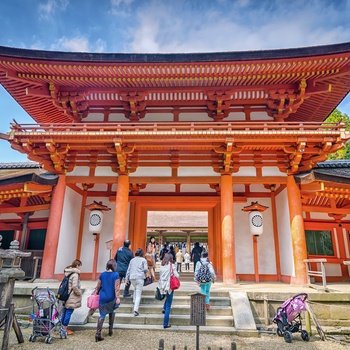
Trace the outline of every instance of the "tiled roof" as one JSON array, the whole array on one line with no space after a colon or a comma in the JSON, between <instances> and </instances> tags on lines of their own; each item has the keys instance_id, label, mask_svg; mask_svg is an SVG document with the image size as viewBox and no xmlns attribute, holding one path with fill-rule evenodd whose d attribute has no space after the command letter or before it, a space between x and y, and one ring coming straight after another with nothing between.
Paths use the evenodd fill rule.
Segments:
<instances>
[{"instance_id":1,"label":"tiled roof","mask_svg":"<svg viewBox=\"0 0 350 350\"><path fill-rule=\"evenodd\" d=\"M40 168L42 167L38 164L40 163L32 162L7 162L5 163L0 163L0 169L17 169Z\"/></svg>"}]
</instances>

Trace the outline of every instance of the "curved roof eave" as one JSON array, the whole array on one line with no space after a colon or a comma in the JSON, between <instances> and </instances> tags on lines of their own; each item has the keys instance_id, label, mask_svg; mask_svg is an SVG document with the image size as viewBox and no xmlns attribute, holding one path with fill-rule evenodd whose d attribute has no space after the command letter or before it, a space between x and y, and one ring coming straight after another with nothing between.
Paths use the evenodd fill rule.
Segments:
<instances>
[{"instance_id":1,"label":"curved roof eave","mask_svg":"<svg viewBox=\"0 0 350 350\"><path fill-rule=\"evenodd\" d=\"M0 46L0 57L23 58L37 60L49 60L78 62L125 62L132 63L183 62L200 62L223 61L242 61L257 60L280 59L286 59L303 57L320 56L350 52L350 42L336 44L295 48L248 51L211 52L193 53L102 53L80 52L69 52L36 50Z\"/></svg>"}]
</instances>

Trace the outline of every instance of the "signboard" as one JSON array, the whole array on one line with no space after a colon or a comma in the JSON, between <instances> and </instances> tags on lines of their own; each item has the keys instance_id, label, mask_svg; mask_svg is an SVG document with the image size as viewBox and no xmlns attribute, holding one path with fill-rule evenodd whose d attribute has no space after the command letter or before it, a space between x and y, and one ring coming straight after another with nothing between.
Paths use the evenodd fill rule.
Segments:
<instances>
[{"instance_id":1,"label":"signboard","mask_svg":"<svg viewBox=\"0 0 350 350\"><path fill-rule=\"evenodd\" d=\"M190 295L191 299L190 304L190 325L203 326L207 325L206 324L206 319L205 294L197 293L195 293Z\"/></svg>"}]
</instances>

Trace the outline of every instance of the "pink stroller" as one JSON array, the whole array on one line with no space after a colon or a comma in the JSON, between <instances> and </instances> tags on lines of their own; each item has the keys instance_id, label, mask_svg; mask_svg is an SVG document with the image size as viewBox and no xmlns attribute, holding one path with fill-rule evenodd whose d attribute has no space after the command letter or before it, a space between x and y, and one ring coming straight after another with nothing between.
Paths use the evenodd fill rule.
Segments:
<instances>
[{"instance_id":1,"label":"pink stroller","mask_svg":"<svg viewBox=\"0 0 350 350\"><path fill-rule=\"evenodd\" d=\"M300 312L306 310L306 306L305 303L308 296L306 293L300 293L285 301L282 306L277 309L277 313L273 320L273 322L277 324L277 332L278 336L283 336L285 341L288 343L292 343L292 333L300 332L301 336L304 341L309 341L310 337L308 332L302 329L301 317Z\"/></svg>"}]
</instances>

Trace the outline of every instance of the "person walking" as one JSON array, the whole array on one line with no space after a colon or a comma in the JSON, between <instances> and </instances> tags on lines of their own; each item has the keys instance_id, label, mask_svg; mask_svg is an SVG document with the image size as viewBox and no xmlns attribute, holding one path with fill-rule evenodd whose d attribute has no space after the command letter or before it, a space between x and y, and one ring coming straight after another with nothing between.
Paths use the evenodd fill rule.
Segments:
<instances>
[{"instance_id":1,"label":"person walking","mask_svg":"<svg viewBox=\"0 0 350 350\"><path fill-rule=\"evenodd\" d=\"M194 264L194 268L195 270L198 261L200 260L202 251L203 251L202 247L200 247L199 242L196 242L193 249L192 250L191 255L191 259Z\"/></svg>"},{"instance_id":2,"label":"person walking","mask_svg":"<svg viewBox=\"0 0 350 350\"><path fill-rule=\"evenodd\" d=\"M152 277L154 282L158 281L157 280L155 274L155 270L156 266L153 253L153 248L150 242L148 244L145 257L147 261L148 267L147 277Z\"/></svg>"},{"instance_id":3,"label":"person walking","mask_svg":"<svg viewBox=\"0 0 350 350\"><path fill-rule=\"evenodd\" d=\"M181 250L179 250L176 254L177 271L177 272L181 272L182 269L183 255Z\"/></svg>"},{"instance_id":4,"label":"person walking","mask_svg":"<svg viewBox=\"0 0 350 350\"><path fill-rule=\"evenodd\" d=\"M96 333L95 336L95 340L96 342L104 340L101 334L102 329L105 318L108 313L109 317L109 336L112 336L113 332L113 327L115 316L114 310L119 307L120 301L120 277L116 270L117 264L115 259L110 259L106 265L106 271L102 272L99 277L96 288L96 292L100 295L99 304L99 311L100 315L98 320Z\"/></svg>"},{"instance_id":5,"label":"person walking","mask_svg":"<svg viewBox=\"0 0 350 350\"><path fill-rule=\"evenodd\" d=\"M66 267L64 271L65 276L69 276L68 290L70 294L67 300L63 305L63 311L62 311L60 333L65 338L69 335L73 334L72 330L68 330L68 325L70 321L72 315L75 309L81 307L82 298L82 294L80 282L80 269L83 263L77 259L72 262L72 264Z\"/></svg>"},{"instance_id":6,"label":"person walking","mask_svg":"<svg viewBox=\"0 0 350 350\"><path fill-rule=\"evenodd\" d=\"M142 291L144 283L145 275L148 271L148 265L146 260L144 257L144 252L142 248L138 248L135 253L135 257L131 260L126 274L126 282L130 281L134 288L133 300L134 306L134 316L139 316L139 306L141 299Z\"/></svg>"},{"instance_id":7,"label":"person walking","mask_svg":"<svg viewBox=\"0 0 350 350\"><path fill-rule=\"evenodd\" d=\"M173 299L174 291L170 287L170 277L172 274L179 278L178 272L173 268L173 257L171 253L166 253L162 260L159 277L158 287L161 293L166 295L163 307L163 311L164 316L163 325L164 329L172 327L169 323L170 313Z\"/></svg>"},{"instance_id":8,"label":"person walking","mask_svg":"<svg viewBox=\"0 0 350 350\"><path fill-rule=\"evenodd\" d=\"M206 295L205 301L206 305L206 309L209 310L210 308L210 290L212 283L214 283L216 279L216 275L213 266L208 257L208 252L204 251L201 255L200 261L197 262L195 269L194 279L200 287L201 293Z\"/></svg>"},{"instance_id":9,"label":"person walking","mask_svg":"<svg viewBox=\"0 0 350 350\"><path fill-rule=\"evenodd\" d=\"M190 259L191 259L190 255L187 251L187 249L184 255L185 269L187 271L191 270L190 269Z\"/></svg>"},{"instance_id":10,"label":"person walking","mask_svg":"<svg viewBox=\"0 0 350 350\"><path fill-rule=\"evenodd\" d=\"M117 271L120 277L120 282L121 284L123 277L124 279L125 284L124 288L123 297L130 297L131 295L129 291L130 286L130 282L129 284L125 282L126 273L128 269L131 259L133 259L134 255L130 249L131 248L129 248L131 244L130 240L125 240L123 246L124 247L119 248L117 252L116 253L114 258L117 263L117 268L116 273Z\"/></svg>"}]
</instances>

